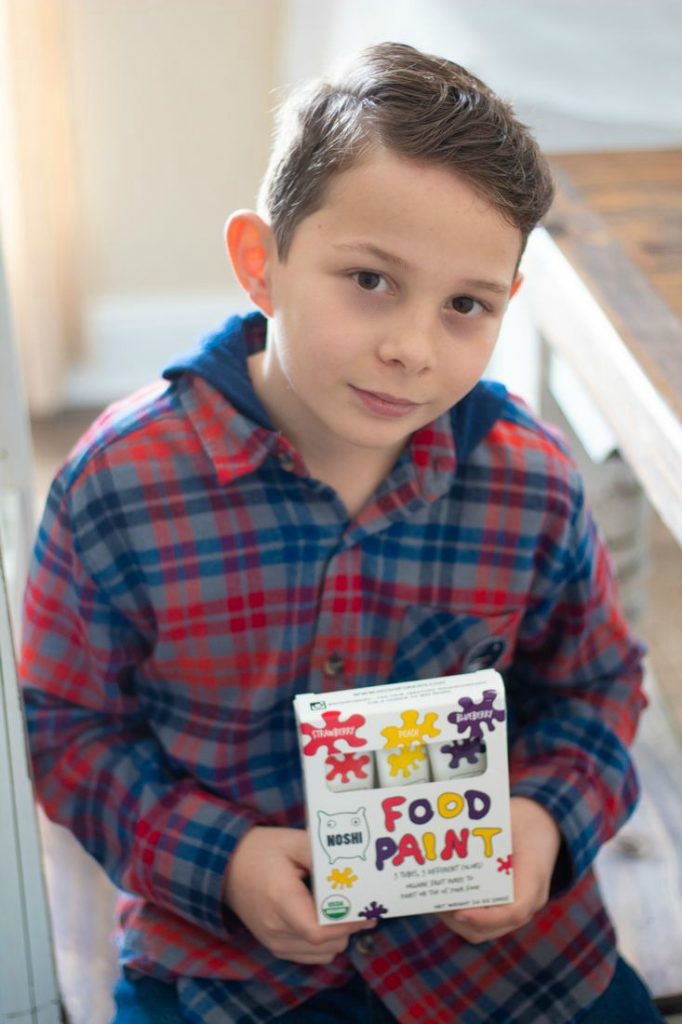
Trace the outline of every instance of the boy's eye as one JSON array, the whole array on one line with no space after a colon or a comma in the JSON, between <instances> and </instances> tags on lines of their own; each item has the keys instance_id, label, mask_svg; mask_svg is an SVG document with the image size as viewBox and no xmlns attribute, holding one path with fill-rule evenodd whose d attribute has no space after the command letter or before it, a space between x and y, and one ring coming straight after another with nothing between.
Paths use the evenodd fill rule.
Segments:
<instances>
[{"instance_id":1,"label":"boy's eye","mask_svg":"<svg viewBox=\"0 0 682 1024\"><path fill-rule=\"evenodd\" d=\"M451 307L455 312L465 316L476 315L484 310L483 305L477 300L470 296L464 295L454 297L451 301Z\"/></svg>"},{"instance_id":2,"label":"boy's eye","mask_svg":"<svg viewBox=\"0 0 682 1024\"><path fill-rule=\"evenodd\" d=\"M381 274L369 271L358 271L350 275L363 290L372 291L385 291L388 287L387 283Z\"/></svg>"}]
</instances>

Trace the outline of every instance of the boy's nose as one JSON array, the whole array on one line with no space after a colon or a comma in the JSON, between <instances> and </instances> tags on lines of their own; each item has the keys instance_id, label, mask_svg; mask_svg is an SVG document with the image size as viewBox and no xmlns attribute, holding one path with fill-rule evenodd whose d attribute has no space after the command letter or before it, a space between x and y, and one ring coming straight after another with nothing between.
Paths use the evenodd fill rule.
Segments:
<instances>
[{"instance_id":1,"label":"boy's nose","mask_svg":"<svg viewBox=\"0 0 682 1024\"><path fill-rule=\"evenodd\" d=\"M410 373L419 374L433 368L435 361L435 342L433 325L423 322L417 322L416 318L408 323L394 324L383 335L378 346L378 355L382 362L399 366Z\"/></svg>"}]
</instances>

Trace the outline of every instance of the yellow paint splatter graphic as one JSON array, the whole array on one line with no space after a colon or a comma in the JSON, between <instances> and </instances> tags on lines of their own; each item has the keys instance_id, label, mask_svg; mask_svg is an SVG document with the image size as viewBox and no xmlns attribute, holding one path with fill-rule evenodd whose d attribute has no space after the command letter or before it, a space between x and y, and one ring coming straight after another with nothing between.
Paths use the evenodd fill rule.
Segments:
<instances>
[{"instance_id":1,"label":"yellow paint splatter graphic","mask_svg":"<svg viewBox=\"0 0 682 1024\"><path fill-rule=\"evenodd\" d=\"M426 753L422 747L416 746L411 748L404 748L395 754L389 754L387 759L390 766L390 773L391 777L397 777L400 772L402 772L402 777L407 778L413 773L426 758Z\"/></svg>"},{"instance_id":2,"label":"yellow paint splatter graphic","mask_svg":"<svg viewBox=\"0 0 682 1024\"><path fill-rule=\"evenodd\" d=\"M435 727L434 723L438 716L436 712L429 712L425 714L421 725L418 721L419 713L414 710L401 712L402 726L388 726L380 732L386 739L385 749L396 747L406 748L416 743L423 743L427 739L433 739L440 735L441 730Z\"/></svg>"},{"instance_id":3,"label":"yellow paint splatter graphic","mask_svg":"<svg viewBox=\"0 0 682 1024\"><path fill-rule=\"evenodd\" d=\"M342 870L334 868L326 879L330 883L333 889L338 889L351 888L357 880L357 875L355 875L350 867L348 867Z\"/></svg>"}]
</instances>

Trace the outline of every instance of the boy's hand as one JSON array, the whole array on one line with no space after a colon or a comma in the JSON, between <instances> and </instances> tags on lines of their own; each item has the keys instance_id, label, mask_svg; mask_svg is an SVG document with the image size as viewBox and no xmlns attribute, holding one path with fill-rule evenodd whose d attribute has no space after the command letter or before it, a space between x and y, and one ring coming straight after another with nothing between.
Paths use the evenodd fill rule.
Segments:
<instances>
[{"instance_id":1,"label":"boy's hand","mask_svg":"<svg viewBox=\"0 0 682 1024\"><path fill-rule=\"evenodd\" d=\"M223 885L223 900L239 917L252 934L276 957L300 963L313 964L328 964L347 947L349 939L354 933L372 928L377 922L352 922L327 926L318 924L311 895L304 881L310 873L310 852L308 834L304 830L255 826L242 837L233 854L226 872Z\"/></svg>"},{"instance_id":2,"label":"boy's hand","mask_svg":"<svg viewBox=\"0 0 682 1024\"><path fill-rule=\"evenodd\" d=\"M548 901L551 880L561 842L560 832L553 818L537 803L527 798L515 797L511 801L512 838L515 898L513 903L500 906L444 912L438 915L446 926L469 942L475 944L496 939L525 925Z\"/></svg>"}]
</instances>

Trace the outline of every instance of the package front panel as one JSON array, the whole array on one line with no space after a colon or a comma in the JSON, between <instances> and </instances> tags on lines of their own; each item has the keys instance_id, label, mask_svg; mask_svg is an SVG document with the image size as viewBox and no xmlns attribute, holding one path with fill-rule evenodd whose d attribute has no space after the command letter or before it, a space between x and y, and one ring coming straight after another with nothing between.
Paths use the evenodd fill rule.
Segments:
<instances>
[{"instance_id":1,"label":"package front panel","mask_svg":"<svg viewBox=\"0 0 682 1024\"><path fill-rule=\"evenodd\" d=\"M294 701L300 743L313 862L313 891L320 923L399 916L511 902L513 895L505 693L501 677L491 669L468 674L325 694L300 694Z\"/></svg>"}]
</instances>

